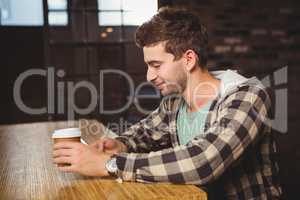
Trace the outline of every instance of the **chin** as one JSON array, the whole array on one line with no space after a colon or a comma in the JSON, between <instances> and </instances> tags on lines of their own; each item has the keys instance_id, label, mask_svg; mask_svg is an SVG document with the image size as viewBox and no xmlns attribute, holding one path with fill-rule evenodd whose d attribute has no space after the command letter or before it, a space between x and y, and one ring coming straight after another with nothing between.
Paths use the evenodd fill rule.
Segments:
<instances>
[{"instance_id":1,"label":"chin","mask_svg":"<svg viewBox=\"0 0 300 200\"><path fill-rule=\"evenodd\" d=\"M173 94L177 94L179 93L171 90L161 90L161 95L164 96L168 96Z\"/></svg>"},{"instance_id":2,"label":"chin","mask_svg":"<svg viewBox=\"0 0 300 200\"><path fill-rule=\"evenodd\" d=\"M161 90L160 92L162 96L166 96L170 94L170 92L166 90L162 89L164 90Z\"/></svg>"}]
</instances>

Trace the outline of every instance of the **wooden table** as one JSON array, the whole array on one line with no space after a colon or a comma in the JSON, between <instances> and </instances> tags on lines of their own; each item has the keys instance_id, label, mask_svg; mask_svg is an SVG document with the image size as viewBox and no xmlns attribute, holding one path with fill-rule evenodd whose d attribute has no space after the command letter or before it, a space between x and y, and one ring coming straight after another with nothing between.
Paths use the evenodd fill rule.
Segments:
<instances>
[{"instance_id":1,"label":"wooden table","mask_svg":"<svg viewBox=\"0 0 300 200\"><path fill-rule=\"evenodd\" d=\"M38 123L11 125L0 125L0 199L10 200L13 199L73 199L122 200L139 199L143 200L164 199L173 199L187 200L196 199L203 200L207 199L205 192L193 185L178 185L162 183L156 184L146 184L130 182L117 183L114 179L108 178L96 178L86 177L76 174L59 172L52 162L52 145L51 134L54 129L67 127L65 122L46 122L42 123ZM85 134L86 140L91 140L100 136L96 134Z\"/></svg>"}]
</instances>

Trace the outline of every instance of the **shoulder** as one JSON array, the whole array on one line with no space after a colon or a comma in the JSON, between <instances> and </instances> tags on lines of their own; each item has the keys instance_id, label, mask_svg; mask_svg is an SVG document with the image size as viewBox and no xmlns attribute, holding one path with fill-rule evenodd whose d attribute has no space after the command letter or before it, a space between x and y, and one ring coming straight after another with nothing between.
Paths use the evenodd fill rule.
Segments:
<instances>
[{"instance_id":1,"label":"shoulder","mask_svg":"<svg viewBox=\"0 0 300 200\"><path fill-rule=\"evenodd\" d=\"M271 103L270 96L268 88L267 88L261 84L245 84L238 86L236 89L229 93L225 95L224 96L224 97L220 99L222 103L226 103L224 104L234 101L239 101L248 102L251 104L258 102L266 104L270 104Z\"/></svg>"},{"instance_id":2,"label":"shoulder","mask_svg":"<svg viewBox=\"0 0 300 200\"><path fill-rule=\"evenodd\" d=\"M245 84L236 88L236 89L219 100L219 107L218 112L225 113L245 113L248 115L258 116L257 115L270 117L272 112L271 102L269 94L267 88L262 85L254 84ZM239 116L241 115L236 115Z\"/></svg>"}]
</instances>

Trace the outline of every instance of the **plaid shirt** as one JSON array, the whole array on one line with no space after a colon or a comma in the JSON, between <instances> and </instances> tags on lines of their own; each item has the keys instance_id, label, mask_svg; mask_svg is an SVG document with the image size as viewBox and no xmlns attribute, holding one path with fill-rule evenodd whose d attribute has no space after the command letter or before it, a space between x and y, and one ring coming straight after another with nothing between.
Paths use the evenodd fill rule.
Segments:
<instances>
[{"instance_id":1,"label":"plaid shirt","mask_svg":"<svg viewBox=\"0 0 300 200\"><path fill-rule=\"evenodd\" d=\"M176 129L176 118L182 98L174 97L165 98L157 109L146 118L134 125L126 132L116 138L128 147L128 153L121 153L117 155L118 176L127 181L148 182L168 182L182 184L192 184L204 187L216 183L220 186L226 199L279 199L281 195L281 189L278 179L278 167L276 159L276 147L271 130L270 121L270 99L264 88L245 83L240 85L234 90L222 97L215 98L207 115L204 131L185 145L179 145Z\"/></svg>"}]
</instances>

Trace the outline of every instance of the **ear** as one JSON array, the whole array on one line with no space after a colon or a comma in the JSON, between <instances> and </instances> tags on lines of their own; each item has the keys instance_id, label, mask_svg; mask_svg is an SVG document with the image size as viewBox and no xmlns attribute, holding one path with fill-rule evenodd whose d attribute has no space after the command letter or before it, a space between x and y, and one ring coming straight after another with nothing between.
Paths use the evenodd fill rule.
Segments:
<instances>
[{"instance_id":1,"label":"ear","mask_svg":"<svg viewBox=\"0 0 300 200\"><path fill-rule=\"evenodd\" d=\"M187 71L192 71L196 66L198 58L198 55L192 50L190 49L186 51L183 56L184 58L185 66Z\"/></svg>"}]
</instances>

